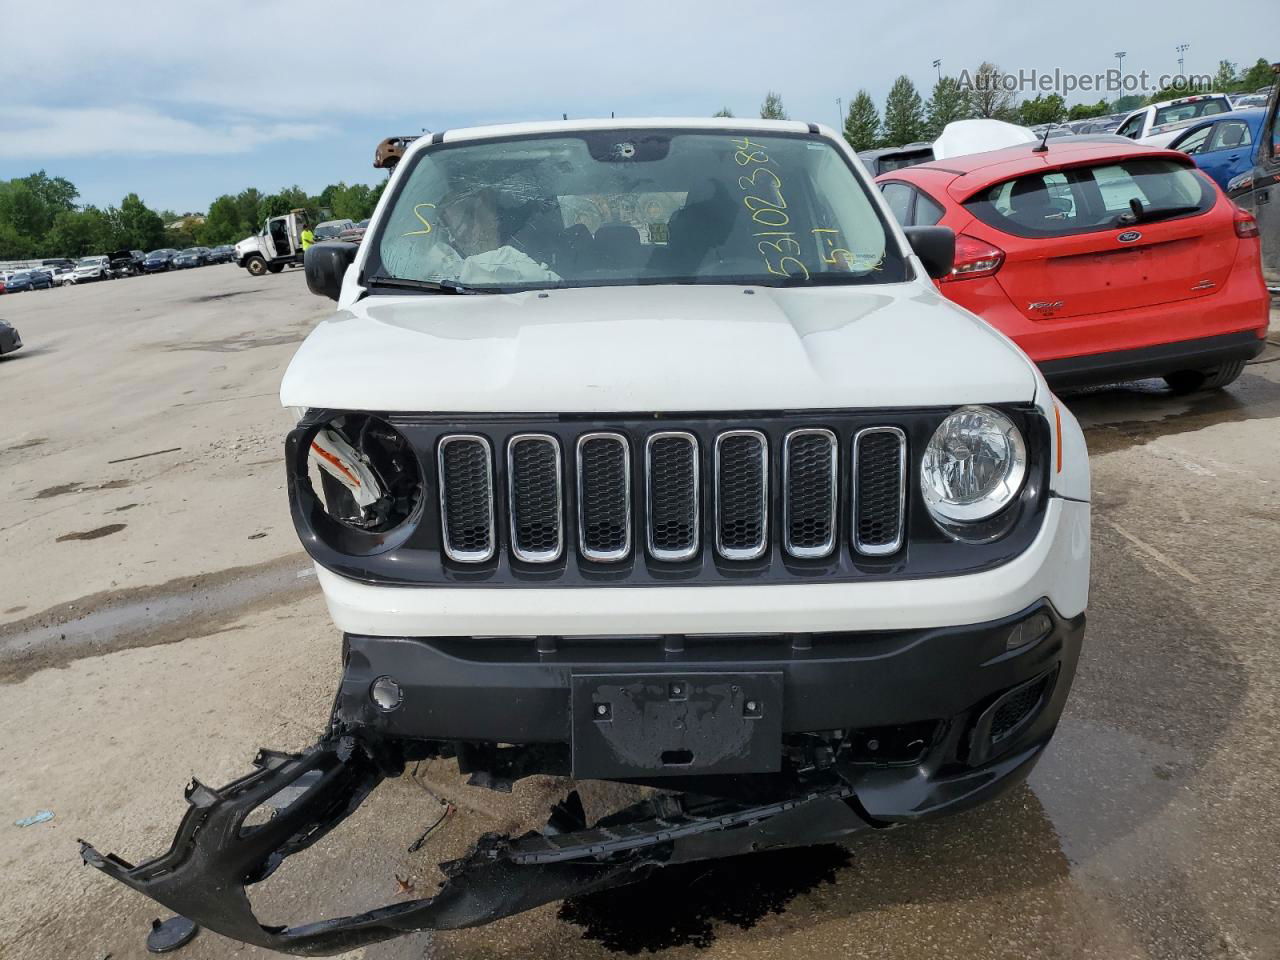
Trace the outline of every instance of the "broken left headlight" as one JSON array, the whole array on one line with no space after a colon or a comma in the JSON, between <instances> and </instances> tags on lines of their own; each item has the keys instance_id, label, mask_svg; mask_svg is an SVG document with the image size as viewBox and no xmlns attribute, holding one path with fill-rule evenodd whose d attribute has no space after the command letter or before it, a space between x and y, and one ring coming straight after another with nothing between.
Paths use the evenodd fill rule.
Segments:
<instances>
[{"instance_id":1,"label":"broken left headlight","mask_svg":"<svg viewBox=\"0 0 1280 960\"><path fill-rule=\"evenodd\" d=\"M423 487L422 470L416 453L404 436L385 420L366 414L344 413L335 415L312 427L307 440L306 461L306 485L319 508L313 515L321 514L345 530L381 535L398 529L414 518L421 506Z\"/></svg>"}]
</instances>

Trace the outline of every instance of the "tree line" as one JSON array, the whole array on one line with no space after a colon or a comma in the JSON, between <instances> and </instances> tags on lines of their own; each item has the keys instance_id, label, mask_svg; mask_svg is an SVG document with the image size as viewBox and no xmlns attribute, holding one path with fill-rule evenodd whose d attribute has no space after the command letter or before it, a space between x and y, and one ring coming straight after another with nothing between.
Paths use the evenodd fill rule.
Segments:
<instances>
[{"instance_id":1,"label":"tree line","mask_svg":"<svg viewBox=\"0 0 1280 960\"><path fill-rule=\"evenodd\" d=\"M385 185L333 183L314 196L295 185L267 195L255 188L216 197L205 214L185 214L149 208L136 193L128 193L118 206L79 205L79 190L66 177L51 177L43 169L25 177L0 182L0 261L95 255L122 249L150 250L165 247L231 244L260 231L268 218L302 208L313 223L321 219L365 219L371 215Z\"/></svg>"},{"instance_id":2,"label":"tree line","mask_svg":"<svg viewBox=\"0 0 1280 960\"><path fill-rule=\"evenodd\" d=\"M893 82L881 112L867 90L859 90L849 104L844 120L844 137L856 151L936 139L948 122L965 119L992 118L1028 126L1077 120L1130 111L1144 105L1204 92L1249 93L1267 87L1275 80L1269 61L1261 58L1243 70L1233 61L1222 60L1209 84L1168 85L1148 96L1126 95L1115 100L1101 99L1097 102L1068 105L1059 93L1040 94L1028 99L1019 99L1017 92L1004 88L1001 67L984 61L971 76L971 84L962 84L959 78L945 75L939 77L926 100L909 77L903 74ZM789 119L780 94L769 90L759 110L761 119ZM719 117L735 116L727 106L713 115Z\"/></svg>"}]
</instances>

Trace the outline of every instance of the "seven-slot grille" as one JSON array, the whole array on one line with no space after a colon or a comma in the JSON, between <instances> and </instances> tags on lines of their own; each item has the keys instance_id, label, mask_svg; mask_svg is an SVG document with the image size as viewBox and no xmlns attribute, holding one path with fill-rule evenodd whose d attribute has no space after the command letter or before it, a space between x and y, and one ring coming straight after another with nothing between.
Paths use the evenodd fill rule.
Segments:
<instances>
[{"instance_id":1,"label":"seven-slot grille","mask_svg":"<svg viewBox=\"0 0 1280 960\"><path fill-rule=\"evenodd\" d=\"M495 489L506 494L506 527L515 559L532 564L555 562L565 554L566 526L575 526L577 549L588 562L610 563L630 559L639 548L657 561L684 562L697 558L701 549L703 499L709 497L716 556L728 561L751 561L766 555L775 532L786 555L802 560L830 557L841 539L841 505L847 498L852 549L865 556L893 555L903 547L906 504L907 454L905 433L897 427L865 427L846 441L852 468L849 489L841 497L841 439L828 428L793 429L782 437L776 461L764 432L748 429L725 430L708 442L711 476L705 490L701 474L704 452L695 433L665 430L638 437L610 431L583 433L562 449L559 437L543 433L519 433L505 441L504 477L495 480L493 450L487 438L472 434L447 435L438 442L440 505L445 554L456 563L477 563L491 560L497 552ZM780 531L771 529L770 502L775 495L781 514ZM637 452L639 478L633 477L633 449ZM573 505L566 500L567 485L576 493ZM779 482L777 495L771 494L771 474Z\"/></svg>"}]
</instances>

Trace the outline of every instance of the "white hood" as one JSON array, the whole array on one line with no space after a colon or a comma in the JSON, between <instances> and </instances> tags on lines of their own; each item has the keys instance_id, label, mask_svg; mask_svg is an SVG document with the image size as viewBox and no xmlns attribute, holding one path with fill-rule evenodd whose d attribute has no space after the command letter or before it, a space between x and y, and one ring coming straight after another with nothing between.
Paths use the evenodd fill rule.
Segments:
<instances>
[{"instance_id":1,"label":"white hood","mask_svg":"<svg viewBox=\"0 0 1280 960\"><path fill-rule=\"evenodd\" d=\"M1030 362L1003 336L926 285L907 283L866 287L790 289L756 288L749 294L740 286L655 286L586 288L502 295L418 295L366 297L319 325L300 347L284 376L280 397L285 406L376 410L389 412L552 413L806 409L938 405L1032 400L1037 385Z\"/></svg>"}]
</instances>

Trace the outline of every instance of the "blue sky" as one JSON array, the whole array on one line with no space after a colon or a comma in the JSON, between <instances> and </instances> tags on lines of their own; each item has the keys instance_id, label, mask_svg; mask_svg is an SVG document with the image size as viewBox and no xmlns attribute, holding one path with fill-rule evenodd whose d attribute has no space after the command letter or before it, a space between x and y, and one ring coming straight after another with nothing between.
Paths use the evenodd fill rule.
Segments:
<instances>
[{"instance_id":1,"label":"blue sky","mask_svg":"<svg viewBox=\"0 0 1280 960\"><path fill-rule=\"evenodd\" d=\"M1176 44L1189 41L1187 72L1213 72L1222 57L1245 63L1280 52L1267 46L1275 29L1240 30L1240 24L1280 26L1273 0L1236 0L1209 17L1203 4L1166 0L1154 19L1148 3L1080 0L1048 24L1042 6L1001 0L977 5L782 4L754 0L621 4L560 0L527 3L349 2L272 0L119 4L75 0L57 4L57 30L7 32L0 63L0 179L40 170L72 179L86 203L109 204L132 190L157 209L203 210L215 196L253 186L267 192L295 183L314 193L330 182L376 182L372 147L385 135L498 121L617 115L708 115L725 104L741 115L754 115L767 89L779 90L792 117L836 123L836 97L848 99L863 86L881 103L895 76L906 72L926 94L936 75L931 62L940 56L948 73L991 59L1005 68L1097 72L1115 66L1114 50L1127 50L1126 71L1176 72ZM19 0L0 0L0 22L13 23L30 7Z\"/></svg>"}]
</instances>

